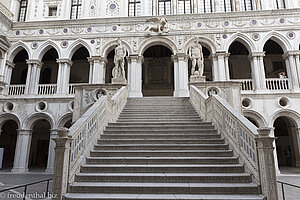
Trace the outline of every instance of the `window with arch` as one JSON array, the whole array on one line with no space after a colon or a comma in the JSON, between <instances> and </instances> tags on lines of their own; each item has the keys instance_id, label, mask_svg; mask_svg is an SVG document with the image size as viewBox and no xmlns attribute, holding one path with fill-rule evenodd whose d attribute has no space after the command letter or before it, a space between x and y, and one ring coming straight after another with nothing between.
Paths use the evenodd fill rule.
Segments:
<instances>
[{"instance_id":1,"label":"window with arch","mask_svg":"<svg viewBox=\"0 0 300 200\"><path fill-rule=\"evenodd\" d=\"M158 15L170 15L171 13L171 0L158 0Z\"/></svg>"},{"instance_id":2,"label":"window with arch","mask_svg":"<svg viewBox=\"0 0 300 200\"><path fill-rule=\"evenodd\" d=\"M191 0L178 0L178 14L191 14L192 12L192 4Z\"/></svg>"},{"instance_id":3,"label":"window with arch","mask_svg":"<svg viewBox=\"0 0 300 200\"><path fill-rule=\"evenodd\" d=\"M201 13L208 13L212 12L213 8L212 10L212 0L199 0L198 5L198 12Z\"/></svg>"},{"instance_id":4,"label":"window with arch","mask_svg":"<svg viewBox=\"0 0 300 200\"><path fill-rule=\"evenodd\" d=\"M233 7L232 0L219 0L219 8L221 12L229 12L233 11Z\"/></svg>"},{"instance_id":5,"label":"window with arch","mask_svg":"<svg viewBox=\"0 0 300 200\"><path fill-rule=\"evenodd\" d=\"M71 19L76 19L80 18L81 11L82 5L82 0L72 0L71 13Z\"/></svg>"},{"instance_id":6,"label":"window with arch","mask_svg":"<svg viewBox=\"0 0 300 200\"><path fill-rule=\"evenodd\" d=\"M18 20L19 21L25 21L27 10L27 0L21 0L20 5Z\"/></svg>"},{"instance_id":7,"label":"window with arch","mask_svg":"<svg viewBox=\"0 0 300 200\"><path fill-rule=\"evenodd\" d=\"M285 9L286 7L286 5L285 0L276 0L277 8L278 9Z\"/></svg>"},{"instance_id":8,"label":"window with arch","mask_svg":"<svg viewBox=\"0 0 300 200\"><path fill-rule=\"evenodd\" d=\"M241 9L242 11L246 11L253 10L253 7L252 0L242 0L240 1Z\"/></svg>"},{"instance_id":9,"label":"window with arch","mask_svg":"<svg viewBox=\"0 0 300 200\"><path fill-rule=\"evenodd\" d=\"M139 0L129 0L128 3L128 16L140 16L141 14L141 1Z\"/></svg>"}]
</instances>

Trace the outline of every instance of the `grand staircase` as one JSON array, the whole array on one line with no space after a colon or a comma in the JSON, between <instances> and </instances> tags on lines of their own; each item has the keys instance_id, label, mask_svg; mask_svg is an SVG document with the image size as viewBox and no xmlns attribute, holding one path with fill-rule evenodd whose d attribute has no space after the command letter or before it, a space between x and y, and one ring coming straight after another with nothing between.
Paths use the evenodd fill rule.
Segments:
<instances>
[{"instance_id":1,"label":"grand staircase","mask_svg":"<svg viewBox=\"0 0 300 200\"><path fill-rule=\"evenodd\" d=\"M260 187L251 181L251 175L245 172L243 165L239 164L238 159L229 148L223 138L210 122L203 122L191 105L188 98L158 97L128 99L127 104L120 115L117 123L110 123L90 154L86 159L86 164L82 165L80 173L76 175L75 182L70 185L69 191L64 198L68 199L89 200L93 199L106 200L131 200L135 199L154 200L188 199L219 200L261 200L265 198L260 193Z\"/></svg>"}]
</instances>

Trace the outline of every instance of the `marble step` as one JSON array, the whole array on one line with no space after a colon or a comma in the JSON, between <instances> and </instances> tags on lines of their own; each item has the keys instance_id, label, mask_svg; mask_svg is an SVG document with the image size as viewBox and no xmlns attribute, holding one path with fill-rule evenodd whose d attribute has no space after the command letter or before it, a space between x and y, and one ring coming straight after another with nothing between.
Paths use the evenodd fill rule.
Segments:
<instances>
[{"instance_id":1,"label":"marble step","mask_svg":"<svg viewBox=\"0 0 300 200\"><path fill-rule=\"evenodd\" d=\"M139 194L117 193L119 194L111 193L88 193L90 194L84 193L69 193L65 195L64 199L67 200L180 200L234 200L265 200L264 196L260 195L254 195L248 194L250 195L244 194L245 195L235 194L230 194L225 195L219 194L178 194L177 193L171 194Z\"/></svg>"},{"instance_id":2,"label":"marble step","mask_svg":"<svg viewBox=\"0 0 300 200\"><path fill-rule=\"evenodd\" d=\"M218 134L218 133L217 129L213 129L212 128L208 129L193 129L175 130L162 130L164 131L156 130L137 130L133 131L119 130L104 130L104 134L101 137L107 134L129 134L133 135L134 134L136 135L145 134L143 135L148 134L152 135L153 134L158 135L171 134L175 136L175 135L188 134L207 135L214 135Z\"/></svg>"},{"instance_id":3,"label":"marble step","mask_svg":"<svg viewBox=\"0 0 300 200\"><path fill-rule=\"evenodd\" d=\"M127 193L158 194L172 194L176 193L185 194L259 194L259 188L257 184L251 183L171 183L162 183L134 182L75 182L70 184L70 192L89 193Z\"/></svg>"},{"instance_id":4,"label":"marble step","mask_svg":"<svg viewBox=\"0 0 300 200\"><path fill-rule=\"evenodd\" d=\"M228 144L188 144L183 143L179 144L95 144L95 149L108 150L227 150L228 148Z\"/></svg>"},{"instance_id":5,"label":"marble step","mask_svg":"<svg viewBox=\"0 0 300 200\"><path fill-rule=\"evenodd\" d=\"M153 139L144 139L138 138L136 139L102 139L98 140L98 144L177 144L202 144L222 144L225 142L223 138L213 139L185 139L187 138L181 139L163 139L159 138Z\"/></svg>"},{"instance_id":6,"label":"marble step","mask_svg":"<svg viewBox=\"0 0 300 200\"><path fill-rule=\"evenodd\" d=\"M87 157L86 160L86 164L143 164L196 164L237 164L238 162L238 158L236 157L178 157L180 156L172 157L98 157L92 156L94 157Z\"/></svg>"},{"instance_id":7,"label":"marble step","mask_svg":"<svg viewBox=\"0 0 300 200\"><path fill-rule=\"evenodd\" d=\"M198 183L196 182L203 183L211 183L215 182L222 183L247 183L251 182L251 175L247 173L80 173L76 175L75 180L77 182L157 182L172 183L181 182Z\"/></svg>"},{"instance_id":8,"label":"marble step","mask_svg":"<svg viewBox=\"0 0 300 200\"><path fill-rule=\"evenodd\" d=\"M173 157L177 156L182 157L193 157L197 156L202 157L200 156L206 157L210 156L215 157L226 157L233 156L233 154L232 150L92 150L90 155L96 157L114 157L112 156L121 157L137 157L135 156L142 157L152 157L156 156L161 157L165 156L168 157ZM102 149L100 148L94 148L97 149Z\"/></svg>"},{"instance_id":9,"label":"marble step","mask_svg":"<svg viewBox=\"0 0 300 200\"><path fill-rule=\"evenodd\" d=\"M103 164L102 165L98 164L83 164L81 167L81 172L84 173L112 173L116 172L129 173L155 173L159 172L172 173L225 173L240 173L244 172L243 165L239 164L216 164L212 165L204 164L182 164L178 165L164 164L160 165L156 164L150 165L151 164L141 165L117 164L113 165Z\"/></svg>"},{"instance_id":10,"label":"marble step","mask_svg":"<svg viewBox=\"0 0 300 200\"><path fill-rule=\"evenodd\" d=\"M217 139L221 137L221 135L219 134L188 134L190 133L182 134L150 134L152 133L144 134L145 133L137 134L128 134L130 133L124 134L125 133L118 134L108 133L101 136L101 139L129 139L133 138L138 139L136 138L151 139L159 139L157 138L166 139L170 138L174 139L178 139L182 138L183 139Z\"/></svg>"}]
</instances>

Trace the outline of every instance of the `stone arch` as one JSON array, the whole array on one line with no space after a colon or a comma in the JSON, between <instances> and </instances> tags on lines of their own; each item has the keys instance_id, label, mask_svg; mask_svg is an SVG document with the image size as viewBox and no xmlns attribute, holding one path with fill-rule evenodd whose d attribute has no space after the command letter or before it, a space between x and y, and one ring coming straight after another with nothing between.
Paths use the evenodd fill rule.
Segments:
<instances>
[{"instance_id":1,"label":"stone arch","mask_svg":"<svg viewBox=\"0 0 300 200\"><path fill-rule=\"evenodd\" d=\"M83 40L80 37L79 39L75 40L69 47L66 52L67 52L66 59L67 57L70 61L72 58L72 57L77 50L82 47L86 48L88 50L90 58L92 55L92 50L88 44L88 43Z\"/></svg>"},{"instance_id":2,"label":"stone arch","mask_svg":"<svg viewBox=\"0 0 300 200\"><path fill-rule=\"evenodd\" d=\"M20 118L16 115L11 113L2 113L4 114L0 114L0 131L2 127L5 122L11 120L15 121L17 124L19 129L21 126L21 122Z\"/></svg>"},{"instance_id":3,"label":"stone arch","mask_svg":"<svg viewBox=\"0 0 300 200\"><path fill-rule=\"evenodd\" d=\"M32 130L33 126L34 126L35 122L41 119L45 119L50 124L51 128L52 129L56 129L57 127L54 119L50 114L46 113L35 113L31 115L25 119L23 125L23 129Z\"/></svg>"},{"instance_id":4,"label":"stone arch","mask_svg":"<svg viewBox=\"0 0 300 200\"><path fill-rule=\"evenodd\" d=\"M72 115L74 115L70 112L68 113L67 113L60 117L57 124L58 124L58 128L59 128L63 127L66 122L70 120L72 120Z\"/></svg>"},{"instance_id":5,"label":"stone arch","mask_svg":"<svg viewBox=\"0 0 300 200\"><path fill-rule=\"evenodd\" d=\"M253 42L248 36L242 33L239 33L239 32L231 36L228 40L225 45L225 49L227 53L229 49L229 48L233 42L237 41L243 44L247 49L250 55L251 52L255 52L256 50L255 44Z\"/></svg>"},{"instance_id":6,"label":"stone arch","mask_svg":"<svg viewBox=\"0 0 300 200\"><path fill-rule=\"evenodd\" d=\"M292 121L294 122L297 127L300 127L300 114L293 110L287 109L283 110L280 110L274 113L271 117L269 121L269 127L273 127L273 125L275 121L278 117L286 117Z\"/></svg>"},{"instance_id":7,"label":"stone arch","mask_svg":"<svg viewBox=\"0 0 300 200\"><path fill-rule=\"evenodd\" d=\"M56 43L51 40L48 40L44 43L35 51L34 58L37 59L41 61L44 55L49 49L54 48L56 50L58 54L58 58L62 58L61 55L61 51L59 47Z\"/></svg>"},{"instance_id":8,"label":"stone arch","mask_svg":"<svg viewBox=\"0 0 300 200\"><path fill-rule=\"evenodd\" d=\"M140 46L138 48L138 54L139 56L143 55L143 54L149 47L157 45L161 45L166 47L170 49L175 56L177 52L178 52L176 46L174 42L168 38L162 37L153 37L146 39L142 41L141 42Z\"/></svg>"},{"instance_id":9,"label":"stone arch","mask_svg":"<svg viewBox=\"0 0 300 200\"><path fill-rule=\"evenodd\" d=\"M265 45L268 40L272 40L279 44L284 52L286 52L290 50L292 50L292 46L285 36L275 31L271 31L273 32L268 33L261 41L259 48L259 52L263 52L263 49Z\"/></svg>"},{"instance_id":10,"label":"stone arch","mask_svg":"<svg viewBox=\"0 0 300 200\"><path fill-rule=\"evenodd\" d=\"M185 44L184 48L184 52L187 53L189 48L195 39L196 39L200 42L202 46L206 47L210 52L212 54L214 54L216 51L216 47L214 42L209 38L200 36L201 37L194 37L188 40Z\"/></svg>"},{"instance_id":11,"label":"stone arch","mask_svg":"<svg viewBox=\"0 0 300 200\"><path fill-rule=\"evenodd\" d=\"M118 39L111 41L110 41L104 45L101 52L101 56L106 58L107 56L110 52L112 50L118 45L117 40ZM130 45L125 41L121 38L122 42L122 45L123 43L125 47L127 51L127 52L129 55L132 54L132 49Z\"/></svg>"},{"instance_id":12,"label":"stone arch","mask_svg":"<svg viewBox=\"0 0 300 200\"><path fill-rule=\"evenodd\" d=\"M24 48L28 55L29 60L30 59L32 58L32 53L30 49L24 42L20 41L11 46L9 50L7 51L9 52L8 55L8 61L13 62L14 59L17 54Z\"/></svg>"},{"instance_id":13,"label":"stone arch","mask_svg":"<svg viewBox=\"0 0 300 200\"><path fill-rule=\"evenodd\" d=\"M244 116L247 117L253 118L257 123L258 123L259 127L266 127L267 125L267 123L264 117L259 113L255 111L251 110L244 110L243 113Z\"/></svg>"}]
</instances>

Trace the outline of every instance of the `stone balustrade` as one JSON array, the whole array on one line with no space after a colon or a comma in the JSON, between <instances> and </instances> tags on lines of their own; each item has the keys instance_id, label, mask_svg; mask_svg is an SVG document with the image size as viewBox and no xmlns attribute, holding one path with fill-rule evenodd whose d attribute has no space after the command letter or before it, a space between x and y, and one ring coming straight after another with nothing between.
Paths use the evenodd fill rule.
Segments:
<instances>
[{"instance_id":1,"label":"stone balustrade","mask_svg":"<svg viewBox=\"0 0 300 200\"><path fill-rule=\"evenodd\" d=\"M273 148L272 143L275 139L271 137L270 138L271 128L262 128L258 129L249 121L237 111L224 99L219 96L214 94L209 97L207 96L196 87L192 85L190 87L190 98L193 105L202 118L206 121L212 121L212 122L224 137L239 158L241 163L245 164L245 170L253 175L253 179L262 186L262 192L268 199L277 200L277 196L276 175L275 170Z\"/></svg>"},{"instance_id":2,"label":"stone balustrade","mask_svg":"<svg viewBox=\"0 0 300 200\"><path fill-rule=\"evenodd\" d=\"M75 174L79 172L81 164L83 164L85 156L87 156L94 145L98 138L100 138L103 131L108 122L112 122L116 120L119 114L127 102L128 90L127 86L123 86L110 98L108 94L100 95L90 108L82 115L76 121L69 129L59 130L59 138L55 138L54 140L56 144L55 151L55 164L53 186L53 193L58 194L57 199L61 199L63 195L67 192L67 185L74 180Z\"/></svg>"}]
</instances>

